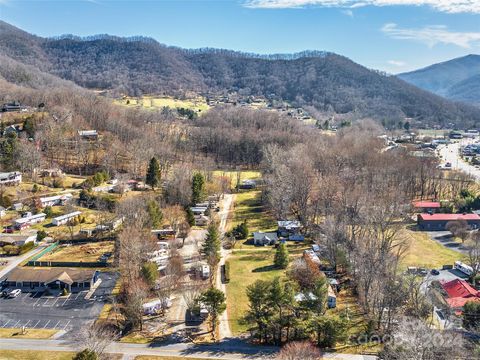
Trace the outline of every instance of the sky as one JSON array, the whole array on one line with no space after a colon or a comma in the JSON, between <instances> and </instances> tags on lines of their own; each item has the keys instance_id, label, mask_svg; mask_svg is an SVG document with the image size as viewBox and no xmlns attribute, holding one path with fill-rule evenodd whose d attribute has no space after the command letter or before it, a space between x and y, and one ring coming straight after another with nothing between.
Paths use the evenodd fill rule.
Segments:
<instances>
[{"instance_id":1,"label":"sky","mask_svg":"<svg viewBox=\"0 0 480 360\"><path fill-rule=\"evenodd\" d=\"M273 53L289 53L307 50L324 50L346 56L367 67L393 73L408 71L469 54L480 54L480 0L148 0L55 0L0 0L0 19L31 33L45 37L69 34L84 36L99 34L126 36L141 35L151 37L163 44L188 48L211 47L266 54Z\"/></svg>"}]
</instances>

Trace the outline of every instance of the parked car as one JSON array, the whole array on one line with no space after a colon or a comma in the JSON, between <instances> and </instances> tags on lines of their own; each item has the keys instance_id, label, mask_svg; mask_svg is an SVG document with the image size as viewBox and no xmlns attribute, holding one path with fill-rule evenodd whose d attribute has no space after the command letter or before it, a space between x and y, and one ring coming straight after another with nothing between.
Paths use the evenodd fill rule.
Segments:
<instances>
[{"instance_id":1,"label":"parked car","mask_svg":"<svg viewBox=\"0 0 480 360\"><path fill-rule=\"evenodd\" d=\"M4 228L3 233L13 233L14 231L13 227L11 226L7 226L5 227Z\"/></svg>"},{"instance_id":2,"label":"parked car","mask_svg":"<svg viewBox=\"0 0 480 360\"><path fill-rule=\"evenodd\" d=\"M3 297L7 297L8 295L11 291L11 290L12 289L6 288L2 290L1 295Z\"/></svg>"},{"instance_id":3,"label":"parked car","mask_svg":"<svg viewBox=\"0 0 480 360\"><path fill-rule=\"evenodd\" d=\"M15 289L10 292L9 292L7 297L10 298L15 298L21 294L21 289Z\"/></svg>"},{"instance_id":4,"label":"parked car","mask_svg":"<svg viewBox=\"0 0 480 360\"><path fill-rule=\"evenodd\" d=\"M418 274L422 276L426 276L428 273L427 269L423 268L419 268L418 270Z\"/></svg>"},{"instance_id":5,"label":"parked car","mask_svg":"<svg viewBox=\"0 0 480 360\"><path fill-rule=\"evenodd\" d=\"M432 269L431 272L432 275L436 275L435 276L440 274L440 272L436 269Z\"/></svg>"}]
</instances>

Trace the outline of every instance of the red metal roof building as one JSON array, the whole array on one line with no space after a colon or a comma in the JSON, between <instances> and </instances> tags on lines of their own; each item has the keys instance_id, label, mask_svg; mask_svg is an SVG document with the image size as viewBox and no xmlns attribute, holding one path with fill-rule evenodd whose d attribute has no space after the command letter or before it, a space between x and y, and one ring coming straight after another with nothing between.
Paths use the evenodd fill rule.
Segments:
<instances>
[{"instance_id":1,"label":"red metal roof building","mask_svg":"<svg viewBox=\"0 0 480 360\"><path fill-rule=\"evenodd\" d=\"M437 209L441 207L441 206L440 202L424 201L417 201L419 202L414 202L413 204L415 208L428 209Z\"/></svg>"},{"instance_id":2,"label":"red metal roof building","mask_svg":"<svg viewBox=\"0 0 480 360\"><path fill-rule=\"evenodd\" d=\"M421 230L434 231L441 231L446 230L446 223L453 221L458 221L462 220L466 221L471 228L474 229L480 228L480 216L476 214L471 213L467 214L433 214L423 213L418 215L417 219L417 223Z\"/></svg>"},{"instance_id":3,"label":"red metal roof building","mask_svg":"<svg viewBox=\"0 0 480 360\"><path fill-rule=\"evenodd\" d=\"M457 279L447 282L442 282L441 285L444 291L447 293L448 297L446 301L451 308L458 309L463 307L467 302L472 301L480 302L480 291L475 289L468 283L464 280Z\"/></svg>"}]
</instances>

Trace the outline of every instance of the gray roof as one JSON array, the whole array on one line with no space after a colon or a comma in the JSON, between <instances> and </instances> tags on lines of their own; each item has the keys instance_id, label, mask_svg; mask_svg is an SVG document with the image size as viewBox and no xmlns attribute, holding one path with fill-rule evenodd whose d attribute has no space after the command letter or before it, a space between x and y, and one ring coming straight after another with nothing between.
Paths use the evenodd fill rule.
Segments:
<instances>
[{"instance_id":1,"label":"gray roof","mask_svg":"<svg viewBox=\"0 0 480 360\"><path fill-rule=\"evenodd\" d=\"M254 239L254 241L261 241L265 240L274 241L278 241L278 236L276 232L270 232L266 233L262 232L255 232L253 233Z\"/></svg>"}]
</instances>

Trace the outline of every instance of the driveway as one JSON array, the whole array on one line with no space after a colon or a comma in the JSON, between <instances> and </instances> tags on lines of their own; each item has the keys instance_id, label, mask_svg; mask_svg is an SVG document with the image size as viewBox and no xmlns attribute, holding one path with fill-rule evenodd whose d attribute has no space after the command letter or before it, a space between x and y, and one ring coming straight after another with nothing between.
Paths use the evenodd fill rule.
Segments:
<instances>
[{"instance_id":1,"label":"driveway","mask_svg":"<svg viewBox=\"0 0 480 360\"><path fill-rule=\"evenodd\" d=\"M0 270L0 279L4 277L5 275L27 259L43 250L43 249L49 245L48 243L47 245L43 245L39 246L24 254L16 257L10 258L8 258L8 263L5 267Z\"/></svg>"},{"instance_id":2,"label":"driveway","mask_svg":"<svg viewBox=\"0 0 480 360\"><path fill-rule=\"evenodd\" d=\"M468 253L468 251L464 245L462 243L454 241L452 234L450 231L431 231L433 232L428 232L428 236L429 235L431 239L448 248L458 252L459 254L463 254L464 255Z\"/></svg>"},{"instance_id":3,"label":"driveway","mask_svg":"<svg viewBox=\"0 0 480 360\"><path fill-rule=\"evenodd\" d=\"M228 219L229 214L231 210L234 199L234 194L226 194L222 202L221 206L221 210L219 214L220 219L219 228L220 236L221 234L222 238L226 231L226 227ZM222 276L221 271L222 267L225 263L225 261L229 254L229 250L223 249L223 246L221 249L221 258L219 263L218 268L216 279L216 287L226 294L226 285L222 281ZM228 316L228 312L229 311L225 310L220 317L219 322L219 335L220 339L232 337L232 335L229 324Z\"/></svg>"}]
</instances>

